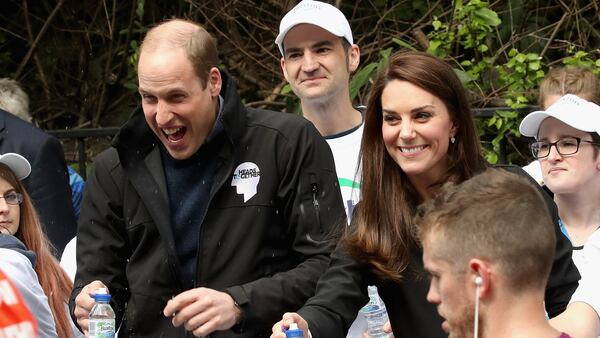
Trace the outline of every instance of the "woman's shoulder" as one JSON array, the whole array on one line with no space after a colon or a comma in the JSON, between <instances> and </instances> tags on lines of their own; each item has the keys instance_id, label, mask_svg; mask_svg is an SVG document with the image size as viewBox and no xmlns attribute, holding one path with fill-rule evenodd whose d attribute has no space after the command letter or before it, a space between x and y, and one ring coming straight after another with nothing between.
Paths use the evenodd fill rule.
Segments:
<instances>
[{"instance_id":1,"label":"woman's shoulder","mask_svg":"<svg viewBox=\"0 0 600 338\"><path fill-rule=\"evenodd\" d=\"M12 235L0 234L0 248L18 253L26 258L31 266L35 267L36 257L35 253L27 249L25 245L16 237ZM10 255L11 257L15 257L14 255Z\"/></svg>"}]
</instances>

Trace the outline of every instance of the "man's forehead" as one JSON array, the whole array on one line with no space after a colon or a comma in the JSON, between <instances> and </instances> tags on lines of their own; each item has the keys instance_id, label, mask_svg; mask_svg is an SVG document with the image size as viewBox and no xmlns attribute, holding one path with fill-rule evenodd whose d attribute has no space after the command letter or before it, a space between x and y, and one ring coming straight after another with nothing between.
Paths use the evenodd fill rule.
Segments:
<instances>
[{"instance_id":1,"label":"man's forehead","mask_svg":"<svg viewBox=\"0 0 600 338\"><path fill-rule=\"evenodd\" d=\"M439 254L440 250L440 245L443 245L443 242L438 240L440 236L431 230L422 237L423 259L425 268L434 268L444 264L445 262Z\"/></svg>"},{"instance_id":2,"label":"man's forehead","mask_svg":"<svg viewBox=\"0 0 600 338\"><path fill-rule=\"evenodd\" d=\"M316 41L323 42L329 42L334 43L338 41L341 43L342 37L337 36L326 30L316 25L306 23L302 23L295 26L288 32L284 38L283 43L284 45L294 43L292 44L307 42L311 42L315 43Z\"/></svg>"}]
</instances>

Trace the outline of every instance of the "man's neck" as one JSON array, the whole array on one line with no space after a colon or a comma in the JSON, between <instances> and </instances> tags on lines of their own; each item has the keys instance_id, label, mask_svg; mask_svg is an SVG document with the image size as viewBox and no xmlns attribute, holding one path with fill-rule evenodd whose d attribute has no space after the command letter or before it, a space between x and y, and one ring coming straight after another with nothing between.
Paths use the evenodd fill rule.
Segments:
<instances>
[{"instance_id":1,"label":"man's neck","mask_svg":"<svg viewBox=\"0 0 600 338\"><path fill-rule=\"evenodd\" d=\"M362 114L353 107L351 101L347 99L330 100L326 102L310 102L302 101L302 111L305 118L312 122L323 137L338 134L353 128L361 124L362 120Z\"/></svg>"},{"instance_id":2,"label":"man's neck","mask_svg":"<svg viewBox=\"0 0 600 338\"><path fill-rule=\"evenodd\" d=\"M483 332L486 334L483 338L555 338L559 337L560 333L552 327L546 317L543 302L543 292L537 295L522 295L516 296L497 295L494 300L495 305L490 305L485 311L485 316Z\"/></svg>"}]
</instances>

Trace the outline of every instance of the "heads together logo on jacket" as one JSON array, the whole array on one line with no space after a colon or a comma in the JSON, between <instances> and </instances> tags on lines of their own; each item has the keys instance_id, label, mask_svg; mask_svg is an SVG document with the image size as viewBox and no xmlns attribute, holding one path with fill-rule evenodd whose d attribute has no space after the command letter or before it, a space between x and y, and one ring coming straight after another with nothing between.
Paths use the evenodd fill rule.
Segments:
<instances>
[{"instance_id":1,"label":"heads together logo on jacket","mask_svg":"<svg viewBox=\"0 0 600 338\"><path fill-rule=\"evenodd\" d=\"M234 171L231 186L236 187L236 192L241 195L243 194L244 198L244 202L246 202L255 195L257 191L257 187L260 180L260 172L259 168L255 163L251 162L244 162L237 166L237 167Z\"/></svg>"}]
</instances>

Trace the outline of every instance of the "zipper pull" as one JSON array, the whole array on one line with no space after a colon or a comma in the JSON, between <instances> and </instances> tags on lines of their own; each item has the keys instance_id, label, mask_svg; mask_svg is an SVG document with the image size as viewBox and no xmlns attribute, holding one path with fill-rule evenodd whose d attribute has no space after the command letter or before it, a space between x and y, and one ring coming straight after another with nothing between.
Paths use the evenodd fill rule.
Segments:
<instances>
[{"instance_id":1,"label":"zipper pull","mask_svg":"<svg viewBox=\"0 0 600 338\"><path fill-rule=\"evenodd\" d=\"M312 186L312 190L313 204L315 211L317 221L319 228L320 233L323 233L323 230L322 225L320 219L320 207L317 196L318 196L318 187L317 183L312 183L311 186Z\"/></svg>"}]
</instances>

